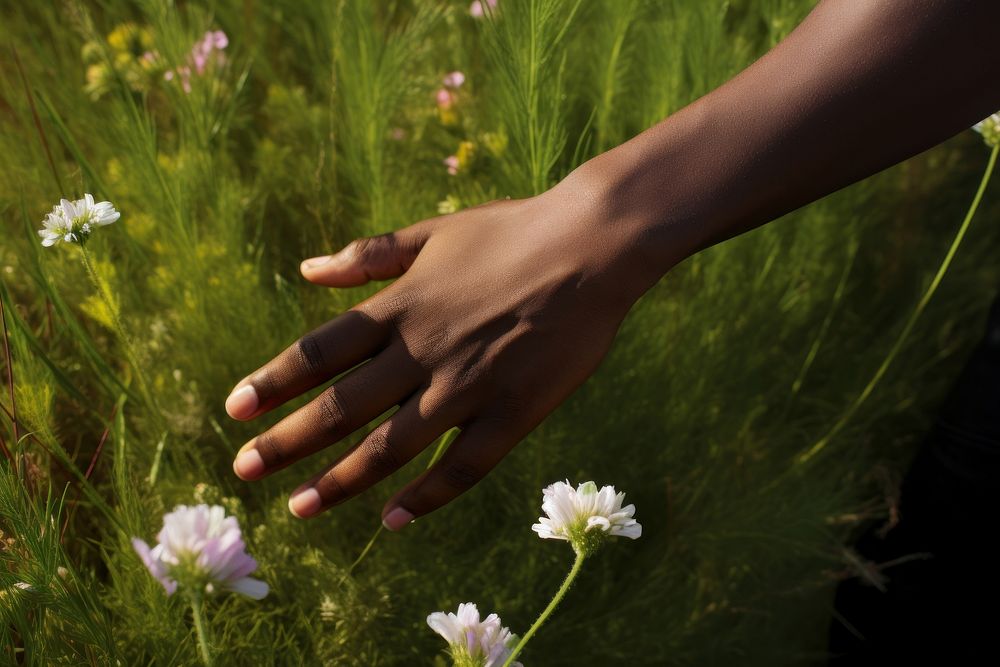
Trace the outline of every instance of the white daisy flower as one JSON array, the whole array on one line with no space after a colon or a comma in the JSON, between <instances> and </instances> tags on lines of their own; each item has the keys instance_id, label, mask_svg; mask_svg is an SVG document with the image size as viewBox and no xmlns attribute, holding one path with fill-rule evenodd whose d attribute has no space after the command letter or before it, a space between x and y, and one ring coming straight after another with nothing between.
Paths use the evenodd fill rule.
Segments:
<instances>
[{"instance_id":1,"label":"white daisy flower","mask_svg":"<svg viewBox=\"0 0 1000 667\"><path fill-rule=\"evenodd\" d=\"M509 656L517 638L503 625L497 614L491 614L481 621L477 606L472 603L461 603L458 608L458 613L434 612L427 617L427 624L448 642L456 667L501 667ZM523 667L520 662L513 662L512 666Z\"/></svg>"},{"instance_id":2,"label":"white daisy flower","mask_svg":"<svg viewBox=\"0 0 1000 667\"><path fill-rule=\"evenodd\" d=\"M109 201L96 202L91 194L87 193L83 199L72 201L63 198L43 220L43 228L38 231L43 246L50 247L62 241L83 244L95 227L107 225L119 220L120 214Z\"/></svg>"},{"instance_id":3,"label":"white daisy flower","mask_svg":"<svg viewBox=\"0 0 1000 667\"><path fill-rule=\"evenodd\" d=\"M635 539L641 536L642 527L633 517L635 510L634 505L621 506L626 494L616 492L614 486L605 486L599 489L593 481L585 482L574 489L568 480L550 485L543 490L542 510L546 515L531 527L542 539L557 539L569 541L577 552L589 554L596 550L610 535Z\"/></svg>"},{"instance_id":4,"label":"white daisy flower","mask_svg":"<svg viewBox=\"0 0 1000 667\"><path fill-rule=\"evenodd\" d=\"M982 135L985 142L989 147L994 147L1000 144L1000 112L997 112L985 119L974 125L972 129L978 132Z\"/></svg>"}]
</instances>

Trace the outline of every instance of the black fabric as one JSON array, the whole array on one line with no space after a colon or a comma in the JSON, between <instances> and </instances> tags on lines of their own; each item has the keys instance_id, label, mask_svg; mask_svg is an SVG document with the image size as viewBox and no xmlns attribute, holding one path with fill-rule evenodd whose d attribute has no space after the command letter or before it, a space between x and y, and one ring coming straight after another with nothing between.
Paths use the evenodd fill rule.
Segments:
<instances>
[{"instance_id":1,"label":"black fabric","mask_svg":"<svg viewBox=\"0 0 1000 667\"><path fill-rule=\"evenodd\" d=\"M878 564L900 559L906 561L881 570L880 590L863 576L850 579L839 585L830 635L830 665L883 664L923 664L930 660L946 660L945 664L975 665L1000 664L1000 573L1000 549L996 545L1000 531L1000 297L996 298L989 316L986 335L971 357L946 400L938 420L922 446L903 483L898 523L883 536L874 525L855 546L862 559Z\"/></svg>"}]
</instances>

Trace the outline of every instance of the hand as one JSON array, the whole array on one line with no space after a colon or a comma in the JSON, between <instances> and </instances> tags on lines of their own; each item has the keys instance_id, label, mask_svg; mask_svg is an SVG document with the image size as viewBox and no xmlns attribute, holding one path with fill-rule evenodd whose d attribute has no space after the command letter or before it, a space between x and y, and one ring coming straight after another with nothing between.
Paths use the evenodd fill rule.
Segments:
<instances>
[{"instance_id":1,"label":"hand","mask_svg":"<svg viewBox=\"0 0 1000 667\"><path fill-rule=\"evenodd\" d=\"M405 464L453 426L462 432L439 462L390 499L383 510L383 522L392 530L443 506L474 485L599 366L629 308L647 285L631 277L628 235L599 214L586 187L570 180L532 199L494 202L447 216L434 218L390 234L355 241L335 255L305 261L300 270L308 281L332 287L358 286L372 280L398 279L370 298L309 333L238 384L225 404L230 417L250 420L354 368L302 408L245 444L234 461L234 472L244 480L256 480L334 444L398 405L399 409L329 466L293 492L288 507L298 518L311 517L366 490Z\"/></svg>"}]
</instances>

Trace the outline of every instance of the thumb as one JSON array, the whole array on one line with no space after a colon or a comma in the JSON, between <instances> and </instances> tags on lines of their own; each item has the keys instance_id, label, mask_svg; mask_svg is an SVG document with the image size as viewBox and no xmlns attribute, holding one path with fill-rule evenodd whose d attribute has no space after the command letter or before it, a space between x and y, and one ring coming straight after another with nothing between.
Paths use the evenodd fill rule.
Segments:
<instances>
[{"instance_id":1,"label":"thumb","mask_svg":"<svg viewBox=\"0 0 1000 667\"><path fill-rule=\"evenodd\" d=\"M300 269L303 276L312 283L333 287L348 287L362 285L373 280L384 280L401 276L413 263L430 234L429 226L422 223L398 231L377 236L358 238L335 254L308 259L302 262Z\"/></svg>"}]
</instances>

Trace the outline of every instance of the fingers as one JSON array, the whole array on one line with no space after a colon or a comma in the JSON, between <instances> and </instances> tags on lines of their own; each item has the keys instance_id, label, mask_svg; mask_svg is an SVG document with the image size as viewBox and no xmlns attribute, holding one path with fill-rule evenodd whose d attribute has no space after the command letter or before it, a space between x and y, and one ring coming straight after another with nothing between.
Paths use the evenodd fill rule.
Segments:
<instances>
[{"instance_id":1,"label":"fingers","mask_svg":"<svg viewBox=\"0 0 1000 667\"><path fill-rule=\"evenodd\" d=\"M455 421L443 411L435 410L426 405L429 392L421 392L403 404L399 410L377 427L329 468L293 492L289 501L289 510L301 519L311 517L366 490L403 466L453 425Z\"/></svg>"},{"instance_id":2,"label":"fingers","mask_svg":"<svg viewBox=\"0 0 1000 667\"><path fill-rule=\"evenodd\" d=\"M389 336L389 328L358 310L350 310L302 337L272 360L240 382L226 400L226 412L235 419L248 420L281 404L325 382L370 357L384 346Z\"/></svg>"},{"instance_id":3,"label":"fingers","mask_svg":"<svg viewBox=\"0 0 1000 667\"><path fill-rule=\"evenodd\" d=\"M308 456L340 440L367 424L410 395L420 385L422 372L401 347L392 347L338 381L308 404L244 445L234 461L234 472L244 480L255 480Z\"/></svg>"},{"instance_id":4,"label":"fingers","mask_svg":"<svg viewBox=\"0 0 1000 667\"><path fill-rule=\"evenodd\" d=\"M496 419L477 419L465 428L438 463L408 485L387 502L383 510L383 524L390 530L399 530L416 518L427 514L447 504L479 482L519 441L526 433Z\"/></svg>"},{"instance_id":5,"label":"fingers","mask_svg":"<svg viewBox=\"0 0 1000 667\"><path fill-rule=\"evenodd\" d=\"M411 266L429 236L433 220L428 220L398 231L378 236L355 239L337 254L305 260L301 266L302 275L311 282L332 287L345 287L361 285L373 280L384 280L400 276Z\"/></svg>"}]
</instances>

